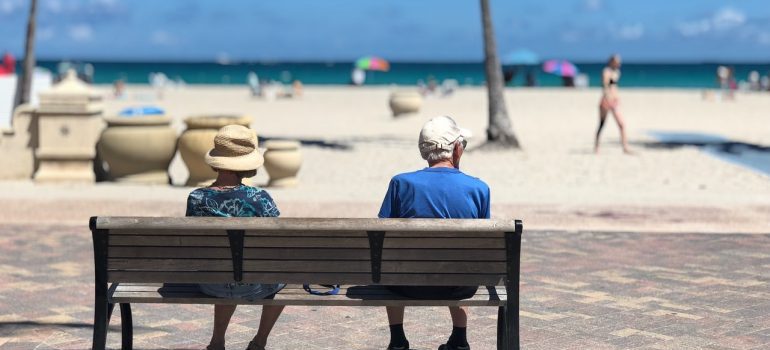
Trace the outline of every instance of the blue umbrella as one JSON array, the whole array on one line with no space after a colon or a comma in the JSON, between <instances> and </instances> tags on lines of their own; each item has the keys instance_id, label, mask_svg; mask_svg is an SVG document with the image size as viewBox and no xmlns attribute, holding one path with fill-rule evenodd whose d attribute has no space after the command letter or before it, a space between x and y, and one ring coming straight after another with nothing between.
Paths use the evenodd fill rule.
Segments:
<instances>
[{"instance_id":1,"label":"blue umbrella","mask_svg":"<svg viewBox=\"0 0 770 350\"><path fill-rule=\"evenodd\" d=\"M502 65L536 65L540 63L539 56L535 52L525 49L519 49L512 51L503 56L502 61Z\"/></svg>"},{"instance_id":2,"label":"blue umbrella","mask_svg":"<svg viewBox=\"0 0 770 350\"><path fill-rule=\"evenodd\" d=\"M143 106L139 107L131 107L123 109L119 114L119 116L124 117L147 116L150 115L162 115L165 113L163 109L153 106Z\"/></svg>"}]
</instances>

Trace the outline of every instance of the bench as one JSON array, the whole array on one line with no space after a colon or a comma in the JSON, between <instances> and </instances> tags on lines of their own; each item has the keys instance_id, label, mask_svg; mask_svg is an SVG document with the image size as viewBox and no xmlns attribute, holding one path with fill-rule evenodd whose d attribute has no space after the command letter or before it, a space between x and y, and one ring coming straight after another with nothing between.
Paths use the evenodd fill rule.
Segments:
<instances>
[{"instance_id":1,"label":"bench","mask_svg":"<svg viewBox=\"0 0 770 350\"><path fill-rule=\"evenodd\" d=\"M523 226L520 220L389 219L224 218L204 217L92 217L89 224L93 236L95 268L95 302L93 350L105 350L109 320L116 303L121 309L122 349L132 349L132 321L130 303L297 305L312 306L487 306L498 307L497 349L519 349L519 287L520 249ZM211 297L198 292L197 283L225 283L233 281L289 284L273 299L252 301ZM484 285L473 298L462 300L413 300L391 294L383 285ZM301 288L304 283L348 285L335 296L312 296Z\"/></svg>"}]
</instances>

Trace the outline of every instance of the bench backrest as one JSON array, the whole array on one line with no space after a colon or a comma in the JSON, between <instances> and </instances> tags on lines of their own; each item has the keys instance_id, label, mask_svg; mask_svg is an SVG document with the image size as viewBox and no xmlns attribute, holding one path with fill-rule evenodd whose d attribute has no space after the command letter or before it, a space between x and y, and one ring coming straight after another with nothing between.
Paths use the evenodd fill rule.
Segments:
<instances>
[{"instance_id":1,"label":"bench backrest","mask_svg":"<svg viewBox=\"0 0 770 350\"><path fill-rule=\"evenodd\" d=\"M172 218L144 217L100 217L91 219L97 279L101 273L104 282L138 282L217 283L238 281L247 282L276 283L421 285L502 285L514 274L518 286L519 256L522 226L519 220L375 219L229 218L176 217Z\"/></svg>"}]
</instances>

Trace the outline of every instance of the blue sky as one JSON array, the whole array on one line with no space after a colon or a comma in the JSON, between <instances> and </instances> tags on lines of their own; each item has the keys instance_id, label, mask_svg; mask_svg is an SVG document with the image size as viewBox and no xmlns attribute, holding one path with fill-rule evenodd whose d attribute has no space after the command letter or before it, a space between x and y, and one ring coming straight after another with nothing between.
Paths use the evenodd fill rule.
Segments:
<instances>
[{"instance_id":1,"label":"blue sky","mask_svg":"<svg viewBox=\"0 0 770 350\"><path fill-rule=\"evenodd\" d=\"M251 60L286 60L309 61L350 60L371 53L396 61L479 61L482 57L482 47L479 4L476 0L283 0L39 0L37 54L43 58L76 58L138 60L212 60L218 57ZM770 0L491 0L499 51L503 54L518 48L528 48L547 58L565 58L581 61L603 61L610 53L619 52L629 61L770 61ZM0 0L0 51L8 50L18 55L22 52L28 0Z\"/></svg>"}]
</instances>

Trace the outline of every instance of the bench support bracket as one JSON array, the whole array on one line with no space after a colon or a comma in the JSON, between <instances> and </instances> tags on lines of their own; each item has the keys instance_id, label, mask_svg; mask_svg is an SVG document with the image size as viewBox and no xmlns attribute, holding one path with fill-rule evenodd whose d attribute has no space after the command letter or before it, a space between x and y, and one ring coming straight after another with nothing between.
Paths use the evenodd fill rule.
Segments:
<instances>
[{"instance_id":1,"label":"bench support bracket","mask_svg":"<svg viewBox=\"0 0 770 350\"><path fill-rule=\"evenodd\" d=\"M228 237L229 239L232 258L234 280L238 282L242 281L243 275L243 261L244 239L244 230L227 230Z\"/></svg>"},{"instance_id":2,"label":"bench support bracket","mask_svg":"<svg viewBox=\"0 0 770 350\"><path fill-rule=\"evenodd\" d=\"M371 267L372 279L373 283L379 283L381 279L382 254L384 242L385 235L385 231L367 231L368 239L369 237L370 251Z\"/></svg>"}]
</instances>

